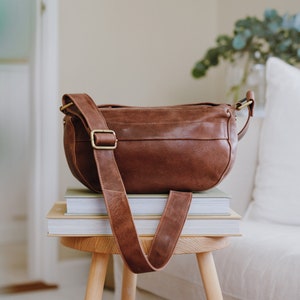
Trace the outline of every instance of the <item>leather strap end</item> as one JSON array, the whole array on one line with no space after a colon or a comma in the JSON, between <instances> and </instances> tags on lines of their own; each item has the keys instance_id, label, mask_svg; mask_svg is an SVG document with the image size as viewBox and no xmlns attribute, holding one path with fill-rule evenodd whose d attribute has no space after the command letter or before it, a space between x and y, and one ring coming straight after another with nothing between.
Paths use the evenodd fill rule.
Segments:
<instances>
[{"instance_id":1,"label":"leather strap end","mask_svg":"<svg viewBox=\"0 0 300 300\"><path fill-rule=\"evenodd\" d=\"M251 104L249 104L249 113L252 118L254 111L255 100L255 96L253 91L249 90L246 94L247 102L250 102L251 100Z\"/></svg>"},{"instance_id":2,"label":"leather strap end","mask_svg":"<svg viewBox=\"0 0 300 300\"><path fill-rule=\"evenodd\" d=\"M248 116L244 126L240 131L238 134L238 141L239 139L240 141L247 131L249 124L250 117L253 117L255 101L254 91L248 91L246 94L246 98L237 103L236 109L239 110L243 108L243 107L247 107L248 111Z\"/></svg>"}]
</instances>

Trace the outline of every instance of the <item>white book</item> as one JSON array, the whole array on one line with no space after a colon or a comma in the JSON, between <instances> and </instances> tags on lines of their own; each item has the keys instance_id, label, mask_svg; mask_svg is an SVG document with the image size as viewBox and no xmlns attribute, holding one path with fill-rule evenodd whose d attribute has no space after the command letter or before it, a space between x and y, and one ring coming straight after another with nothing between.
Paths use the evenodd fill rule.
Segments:
<instances>
[{"instance_id":1,"label":"white book","mask_svg":"<svg viewBox=\"0 0 300 300\"><path fill-rule=\"evenodd\" d=\"M67 205L67 214L86 214L107 215L107 212L103 196L102 194L95 193L87 189L82 189L68 188L65 194L65 198ZM231 197L229 195L217 188L213 188L206 191L193 193L193 197L189 211L191 215L195 214L197 215L201 214L206 215L228 215L230 212L230 201ZM129 194L128 197L129 204L133 215L160 215L163 211L169 194Z\"/></svg>"},{"instance_id":2,"label":"white book","mask_svg":"<svg viewBox=\"0 0 300 300\"><path fill-rule=\"evenodd\" d=\"M64 200L60 202L56 202L47 215L48 229L48 234L52 236L83 236L112 235L109 219L107 216L93 215L84 215L78 216L66 214L66 204ZM224 216L202 216L193 215L188 216L182 231L182 236L209 236L240 235L240 216L231 210L230 215ZM138 234L143 236L154 235L158 224L160 220L160 216L135 216L134 221Z\"/></svg>"}]
</instances>

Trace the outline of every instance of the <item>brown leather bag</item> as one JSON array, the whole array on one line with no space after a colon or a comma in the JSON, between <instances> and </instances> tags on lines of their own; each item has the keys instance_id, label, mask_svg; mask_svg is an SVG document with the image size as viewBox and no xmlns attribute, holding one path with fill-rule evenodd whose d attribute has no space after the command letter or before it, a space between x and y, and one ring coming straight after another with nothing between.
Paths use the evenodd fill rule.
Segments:
<instances>
[{"instance_id":1,"label":"brown leather bag","mask_svg":"<svg viewBox=\"0 0 300 300\"><path fill-rule=\"evenodd\" d=\"M206 190L218 184L230 170L235 159L238 140L245 134L254 106L254 93L249 91L245 98L234 106L226 104L204 103L163 107L151 107L147 108L111 105L97 106L87 94L64 94L61 110L66 114L64 120L64 148L69 167L75 177L91 190L103 193L112 228L125 262L134 273L146 272L161 269L171 257L185 221L192 197L192 191ZM171 191L159 225L155 234L150 252L146 256L140 244L125 191L129 193L159 193ZM248 119L238 134L236 123L236 109L240 110L243 106L248 106Z\"/></svg>"}]
</instances>

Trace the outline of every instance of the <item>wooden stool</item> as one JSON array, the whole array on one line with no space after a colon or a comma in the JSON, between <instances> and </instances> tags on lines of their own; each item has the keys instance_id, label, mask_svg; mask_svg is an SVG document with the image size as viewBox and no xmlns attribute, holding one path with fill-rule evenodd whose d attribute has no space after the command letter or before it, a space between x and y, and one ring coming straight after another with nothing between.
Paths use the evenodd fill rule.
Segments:
<instances>
[{"instance_id":1,"label":"wooden stool","mask_svg":"<svg viewBox=\"0 0 300 300\"><path fill-rule=\"evenodd\" d=\"M113 236L95 236L91 237L61 237L61 243L65 246L83 251L93 252L86 292L85 300L89 300L102 299L105 278L109 257L111 255L120 253L117 245ZM194 236L192 237L180 237L175 250L174 254L196 254L204 288L208 300L218 300L223 299L213 258L212 251L226 247L229 243L227 237L200 237ZM135 300L137 275L132 273L124 263L122 290L122 300ZM152 241L152 237L142 237L141 242L146 252L149 250Z\"/></svg>"}]
</instances>

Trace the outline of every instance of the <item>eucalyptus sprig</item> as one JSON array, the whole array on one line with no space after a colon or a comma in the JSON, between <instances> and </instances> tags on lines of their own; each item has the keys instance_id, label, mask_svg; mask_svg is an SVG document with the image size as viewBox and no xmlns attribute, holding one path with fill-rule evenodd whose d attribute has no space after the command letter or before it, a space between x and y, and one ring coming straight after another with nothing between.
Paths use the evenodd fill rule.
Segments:
<instances>
[{"instance_id":1,"label":"eucalyptus sprig","mask_svg":"<svg viewBox=\"0 0 300 300\"><path fill-rule=\"evenodd\" d=\"M241 55L247 55L246 65L255 64L265 64L269 57L274 56L279 58L292 65L296 65L300 63L300 13L292 15L288 14L280 16L275 9L267 9L264 13L264 19L259 19L256 17L248 17L236 21L232 35L219 35L216 39L216 46L212 48L208 49L206 53L202 59L196 63L192 71L193 77L198 78L204 77L211 67L219 65L221 60L228 61L233 64ZM249 71L245 69L241 84L245 83Z\"/></svg>"}]
</instances>

